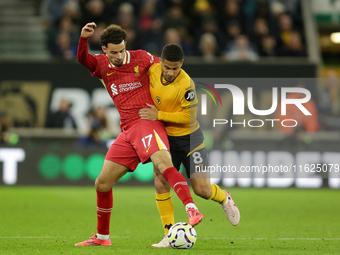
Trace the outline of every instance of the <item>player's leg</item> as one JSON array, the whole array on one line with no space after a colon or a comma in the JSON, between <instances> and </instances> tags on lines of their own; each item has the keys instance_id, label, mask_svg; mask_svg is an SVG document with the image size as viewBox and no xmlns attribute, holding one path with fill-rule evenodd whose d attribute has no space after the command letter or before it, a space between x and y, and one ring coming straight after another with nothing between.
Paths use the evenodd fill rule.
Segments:
<instances>
[{"instance_id":1,"label":"player's leg","mask_svg":"<svg viewBox=\"0 0 340 255\"><path fill-rule=\"evenodd\" d=\"M221 204L225 203L227 199L226 195L221 189L218 185L210 183L210 173L207 171L201 171L198 169L204 169L208 165L208 161L207 154L205 147L198 150L192 151L186 155L188 155L183 161L185 168L190 170L190 172L187 170L187 175L189 175L194 193L198 196L202 197L203 199L212 200ZM196 168L197 164L204 168Z\"/></svg>"},{"instance_id":2,"label":"player's leg","mask_svg":"<svg viewBox=\"0 0 340 255\"><path fill-rule=\"evenodd\" d=\"M112 186L123 176L128 172L129 168L125 166L108 160L104 160L104 164L101 172L97 178L95 182L96 189L97 193L97 238L103 240L109 239L109 234L110 218L113 204L112 191Z\"/></svg>"},{"instance_id":3,"label":"player's leg","mask_svg":"<svg viewBox=\"0 0 340 255\"><path fill-rule=\"evenodd\" d=\"M175 224L174 217L174 209L170 191L171 186L165 179L161 173L154 168L154 176L156 192L156 202L157 206L161 219L162 225L164 230L165 236L159 243L151 245L156 248L165 247L170 247L167 237L167 233L171 226ZM172 145L169 139L170 146L170 150L173 164L175 168L179 171L181 163L181 161L176 151L172 149Z\"/></svg>"},{"instance_id":4,"label":"player's leg","mask_svg":"<svg viewBox=\"0 0 340 255\"><path fill-rule=\"evenodd\" d=\"M156 202L157 208L159 212L164 232L166 235L171 226L174 225L174 208L172 200L170 191L171 187L169 183L163 176L160 172L155 169L154 170L154 180L156 192Z\"/></svg>"},{"instance_id":5,"label":"player's leg","mask_svg":"<svg viewBox=\"0 0 340 255\"><path fill-rule=\"evenodd\" d=\"M203 135L200 129L190 134L190 145L189 147L184 144L182 145L184 152L180 155L187 155L185 159L183 159L183 163L186 169L187 174L190 178L193 190L194 190L195 194L205 199L212 200L221 204L222 208L231 224L235 226L239 223L240 217L240 213L231 196L228 191L223 191L218 185L210 183L210 174L206 168L208 165L208 160L206 148L205 148Z\"/></svg>"},{"instance_id":6,"label":"player's leg","mask_svg":"<svg viewBox=\"0 0 340 255\"><path fill-rule=\"evenodd\" d=\"M95 182L95 184L97 195L97 234L88 240L77 244L74 246L108 246L112 244L109 238L109 230L111 213L113 205L112 187L123 175L127 173L129 169L127 167L108 160L104 160L104 163L101 171Z\"/></svg>"},{"instance_id":7,"label":"player's leg","mask_svg":"<svg viewBox=\"0 0 340 255\"><path fill-rule=\"evenodd\" d=\"M126 142L124 135L122 132L111 146L106 155L102 169L95 182L95 184L97 195L97 234L88 240L75 245L78 246L107 246L112 244L109 238L109 229L111 212L113 204L112 191L112 186L131 169L134 170L137 166L139 162L137 155L131 145Z\"/></svg>"},{"instance_id":8,"label":"player's leg","mask_svg":"<svg viewBox=\"0 0 340 255\"><path fill-rule=\"evenodd\" d=\"M162 174L154 168L154 180L156 192L156 203L158 211L160 215L162 225L165 235L163 239L158 243L151 245L155 248L159 248L170 247L170 245L167 239L167 235L168 231L173 224L174 226L174 208L172 200L170 191L171 187L168 181L166 181Z\"/></svg>"},{"instance_id":9,"label":"player's leg","mask_svg":"<svg viewBox=\"0 0 340 255\"><path fill-rule=\"evenodd\" d=\"M185 206L189 217L189 223L192 225L196 225L203 219L203 215L199 213L198 209L193 202L188 185L185 179L177 170L172 163L170 154L168 150L169 144L165 128L163 123L159 121L152 121L140 120L135 131L130 133L129 140L134 146L139 157L143 163L147 162L148 160L152 161L156 169L162 173L164 178L168 181Z\"/></svg>"},{"instance_id":10,"label":"player's leg","mask_svg":"<svg viewBox=\"0 0 340 255\"><path fill-rule=\"evenodd\" d=\"M205 199L214 201L220 204L227 217L231 224L235 226L239 224L240 218L240 213L238 208L234 202L229 192L221 189L218 185L214 184L210 184L210 178L204 177L207 173L202 173L201 176L198 172L191 175L191 181L192 187L196 195L197 195Z\"/></svg>"},{"instance_id":11,"label":"player's leg","mask_svg":"<svg viewBox=\"0 0 340 255\"><path fill-rule=\"evenodd\" d=\"M152 154L150 158L154 165L154 166L163 176L170 184L179 198L180 198L184 205L186 205L193 202L188 186L187 182L185 179L177 170L173 165L171 161L171 157L169 152L166 150L158 150Z\"/></svg>"}]
</instances>

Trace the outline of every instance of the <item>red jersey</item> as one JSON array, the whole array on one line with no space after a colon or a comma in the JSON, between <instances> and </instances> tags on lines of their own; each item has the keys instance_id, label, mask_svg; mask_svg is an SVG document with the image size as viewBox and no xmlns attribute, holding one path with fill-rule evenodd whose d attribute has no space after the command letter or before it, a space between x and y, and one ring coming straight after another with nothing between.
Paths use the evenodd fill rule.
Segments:
<instances>
[{"instance_id":1,"label":"red jersey","mask_svg":"<svg viewBox=\"0 0 340 255\"><path fill-rule=\"evenodd\" d=\"M142 50L130 51L126 51L122 66L114 66L107 57L106 54L92 55L88 53L88 38L86 39L80 37L78 48L77 57L79 62L89 69L92 76L96 76L100 79L107 90L120 114L120 125L122 129L135 120L139 119L138 113L140 109L146 107L146 103L154 104L149 91L149 83L148 68L154 63L158 63L159 59L153 56L147 52Z\"/></svg>"}]
</instances>

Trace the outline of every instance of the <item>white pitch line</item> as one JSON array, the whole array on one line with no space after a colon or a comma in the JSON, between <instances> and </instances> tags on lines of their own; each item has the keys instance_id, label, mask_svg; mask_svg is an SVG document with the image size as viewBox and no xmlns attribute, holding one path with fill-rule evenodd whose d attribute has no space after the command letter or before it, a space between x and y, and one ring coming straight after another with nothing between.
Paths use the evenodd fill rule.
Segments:
<instances>
[{"instance_id":1,"label":"white pitch line","mask_svg":"<svg viewBox=\"0 0 340 255\"><path fill-rule=\"evenodd\" d=\"M59 237L55 236L57 237L41 236L0 236L0 239L4 238L13 239L65 239L65 237L61 237L61 236ZM116 236L115 236L110 236L110 238L127 238L123 236L118 237ZM82 238L80 237L66 237L69 238Z\"/></svg>"},{"instance_id":2,"label":"white pitch line","mask_svg":"<svg viewBox=\"0 0 340 255\"><path fill-rule=\"evenodd\" d=\"M293 240L312 241L320 241L324 240L331 241L340 241L340 237L338 238L231 238L233 237L227 238L221 238L215 237L217 238L202 238L200 239L209 240L216 240L214 239L223 240L231 240L229 241L238 240L257 240L255 241L262 240L273 240L286 241ZM13 239L65 239L65 237L59 237L39 236L0 236L0 239L4 238ZM127 237L119 236L112 236L109 238L125 238ZM70 237L73 238L82 238L80 237Z\"/></svg>"}]
</instances>

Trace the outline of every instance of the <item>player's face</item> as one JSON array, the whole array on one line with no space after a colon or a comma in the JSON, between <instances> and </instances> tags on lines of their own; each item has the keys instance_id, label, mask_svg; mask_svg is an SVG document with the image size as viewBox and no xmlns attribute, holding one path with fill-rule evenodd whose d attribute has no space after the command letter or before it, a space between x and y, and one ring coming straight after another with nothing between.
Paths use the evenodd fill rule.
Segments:
<instances>
[{"instance_id":1,"label":"player's face","mask_svg":"<svg viewBox=\"0 0 340 255\"><path fill-rule=\"evenodd\" d=\"M180 73L183 62L183 59L182 61L172 62L165 59L162 59L161 62L162 73L165 80L169 82L172 82L179 74Z\"/></svg>"},{"instance_id":2,"label":"player's face","mask_svg":"<svg viewBox=\"0 0 340 255\"><path fill-rule=\"evenodd\" d=\"M116 66L121 66L123 62L125 56L126 46L126 42L124 41L121 42L123 43L117 44L108 43L108 47L102 46L102 49L109 59L112 64Z\"/></svg>"}]
</instances>

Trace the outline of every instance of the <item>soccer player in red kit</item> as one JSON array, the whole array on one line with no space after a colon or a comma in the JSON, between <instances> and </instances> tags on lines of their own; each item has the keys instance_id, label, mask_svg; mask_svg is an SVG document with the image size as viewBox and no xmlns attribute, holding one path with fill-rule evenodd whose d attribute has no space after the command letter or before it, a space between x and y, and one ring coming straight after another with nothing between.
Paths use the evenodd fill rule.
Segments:
<instances>
[{"instance_id":1,"label":"soccer player in red kit","mask_svg":"<svg viewBox=\"0 0 340 255\"><path fill-rule=\"evenodd\" d=\"M77 57L79 62L88 68L92 76L96 76L101 80L114 102L120 114L121 133L109 149L106 155L102 169L95 182L97 194L97 234L83 242L74 245L79 246L107 246L111 245L109 234L110 217L113 204L112 187L117 181L129 171L134 171L140 162L145 163L151 160L156 168L163 174L185 206L191 225L196 225L203 219L203 215L199 212L192 199L188 185L185 179L172 164L170 153L168 152L169 144L164 124L159 121L142 120L137 113L147 104L153 104L149 90L149 82L148 69L155 61L159 61L150 54L142 50L132 51L126 51L126 31L116 25L110 25L100 33L100 39L104 54L92 55L88 53L88 40L94 34L95 23L88 23L82 29L79 41Z\"/></svg>"}]
</instances>

